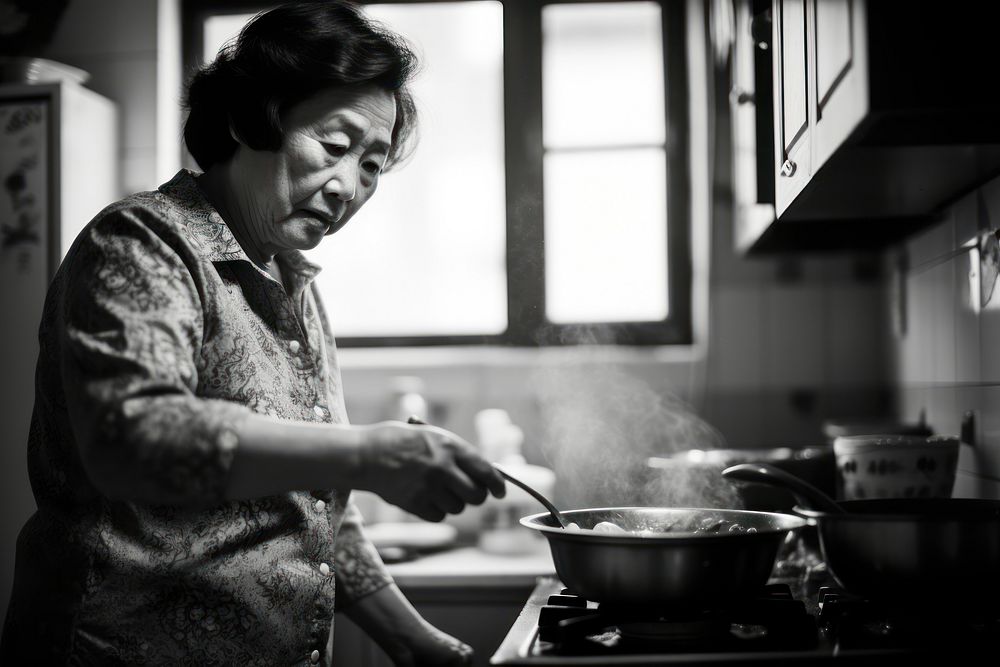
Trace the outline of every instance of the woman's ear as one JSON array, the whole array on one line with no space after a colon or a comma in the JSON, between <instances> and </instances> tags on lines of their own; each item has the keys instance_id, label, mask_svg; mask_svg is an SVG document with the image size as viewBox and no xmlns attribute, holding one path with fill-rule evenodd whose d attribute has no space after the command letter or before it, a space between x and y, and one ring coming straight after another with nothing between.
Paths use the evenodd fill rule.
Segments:
<instances>
[{"instance_id":1,"label":"woman's ear","mask_svg":"<svg viewBox=\"0 0 1000 667\"><path fill-rule=\"evenodd\" d=\"M234 125L233 120L230 115L228 118L228 127L231 138L238 144L245 147L247 146L246 142L242 139L239 133L236 129Z\"/></svg>"}]
</instances>

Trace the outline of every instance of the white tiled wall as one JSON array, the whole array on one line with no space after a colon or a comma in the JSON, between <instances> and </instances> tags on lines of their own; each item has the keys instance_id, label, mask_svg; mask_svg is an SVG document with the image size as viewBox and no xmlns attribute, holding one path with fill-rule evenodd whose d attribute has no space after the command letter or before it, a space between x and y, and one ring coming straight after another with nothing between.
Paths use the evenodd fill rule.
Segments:
<instances>
[{"instance_id":1,"label":"white tiled wall","mask_svg":"<svg viewBox=\"0 0 1000 667\"><path fill-rule=\"evenodd\" d=\"M962 197L946 210L940 223L893 249L892 253L905 253L909 260L910 270L905 280L907 302L909 306L905 336L894 335L890 344L894 358L893 381L897 391L899 409L904 418L914 419L924 410L930 424L937 432L959 434L963 414L973 412L976 422L975 443L963 445L956 494L1000 496L1000 349L1000 291L984 311L974 312L969 273L978 269L971 260L976 255L963 251L963 245L979 232L1000 228L1000 182L999 178ZM887 300L886 311L892 309Z\"/></svg>"},{"instance_id":2,"label":"white tiled wall","mask_svg":"<svg viewBox=\"0 0 1000 667\"><path fill-rule=\"evenodd\" d=\"M724 234L718 234L713 249L713 280L710 295L711 323L705 403L706 417L724 432L734 447L759 447L822 442L821 428L824 420L847 420L881 416L888 412L887 393L890 365L884 331L890 325L883 304L885 297L884 277L863 272L856 277L856 268L879 264L875 256L845 255L788 258L748 259L735 256ZM755 265L752 273L740 267L749 264Z\"/></svg>"},{"instance_id":3,"label":"white tiled wall","mask_svg":"<svg viewBox=\"0 0 1000 667\"><path fill-rule=\"evenodd\" d=\"M90 73L91 77L86 86L118 104L121 121L119 144L120 153L121 194L155 188L158 184L156 177L156 145L157 59L159 55L157 37L157 0L75 0L69 3L45 54L47 58L78 67Z\"/></svg>"}]
</instances>

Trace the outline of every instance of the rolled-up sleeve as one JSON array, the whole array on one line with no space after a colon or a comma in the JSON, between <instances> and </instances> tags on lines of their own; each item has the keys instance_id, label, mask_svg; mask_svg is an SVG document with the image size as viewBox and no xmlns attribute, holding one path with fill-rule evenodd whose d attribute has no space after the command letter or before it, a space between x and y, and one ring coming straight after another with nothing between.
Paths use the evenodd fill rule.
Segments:
<instances>
[{"instance_id":1,"label":"rolled-up sleeve","mask_svg":"<svg viewBox=\"0 0 1000 667\"><path fill-rule=\"evenodd\" d=\"M349 502L335 545L335 571L337 575L337 596L336 603L338 608L345 609L362 598L379 590L393 581L374 546L364 533L362 515L353 502Z\"/></svg>"},{"instance_id":2,"label":"rolled-up sleeve","mask_svg":"<svg viewBox=\"0 0 1000 667\"><path fill-rule=\"evenodd\" d=\"M69 259L59 359L67 408L80 458L96 489L111 498L202 507L222 501L237 443L235 425L250 413L244 405L196 396L198 377L196 361L203 335L203 310L193 261L182 237L147 209L123 208L106 212L87 228Z\"/></svg>"}]
</instances>

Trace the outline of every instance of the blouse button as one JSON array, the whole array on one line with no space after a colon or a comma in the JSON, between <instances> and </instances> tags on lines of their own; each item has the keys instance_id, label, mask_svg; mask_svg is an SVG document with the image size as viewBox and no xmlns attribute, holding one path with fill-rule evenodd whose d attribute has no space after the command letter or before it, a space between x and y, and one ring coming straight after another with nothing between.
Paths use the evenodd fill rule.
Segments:
<instances>
[{"instance_id":1,"label":"blouse button","mask_svg":"<svg viewBox=\"0 0 1000 667\"><path fill-rule=\"evenodd\" d=\"M319 569L322 575L327 576L329 575L331 570L329 565L328 564L324 562L325 563L321 563Z\"/></svg>"},{"instance_id":2,"label":"blouse button","mask_svg":"<svg viewBox=\"0 0 1000 667\"><path fill-rule=\"evenodd\" d=\"M218 436L218 445L222 450L227 452L232 450L238 445L238 437L231 431L225 430Z\"/></svg>"},{"instance_id":3,"label":"blouse button","mask_svg":"<svg viewBox=\"0 0 1000 667\"><path fill-rule=\"evenodd\" d=\"M325 509L326 503L322 500L317 500L315 504L315 509L317 512L321 512Z\"/></svg>"},{"instance_id":4,"label":"blouse button","mask_svg":"<svg viewBox=\"0 0 1000 667\"><path fill-rule=\"evenodd\" d=\"M318 650L313 650L310 655L310 661L315 664L319 662L320 654Z\"/></svg>"},{"instance_id":5,"label":"blouse button","mask_svg":"<svg viewBox=\"0 0 1000 667\"><path fill-rule=\"evenodd\" d=\"M294 354L298 353L300 349L300 344L297 340L293 340L289 342L289 347L290 351Z\"/></svg>"}]
</instances>

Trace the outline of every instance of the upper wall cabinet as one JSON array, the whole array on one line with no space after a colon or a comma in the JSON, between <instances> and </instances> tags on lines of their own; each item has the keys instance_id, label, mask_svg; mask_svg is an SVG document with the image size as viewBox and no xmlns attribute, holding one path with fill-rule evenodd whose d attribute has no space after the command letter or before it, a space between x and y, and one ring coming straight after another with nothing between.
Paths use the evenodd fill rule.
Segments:
<instances>
[{"instance_id":1,"label":"upper wall cabinet","mask_svg":"<svg viewBox=\"0 0 1000 667\"><path fill-rule=\"evenodd\" d=\"M822 250L880 247L933 222L939 209L971 188L1000 173L1000 82L996 72L995 32L1000 16L996 3L961 0L950 2L863 0L774 0L770 5L771 45L755 44L758 51L770 51L773 96L754 96L758 115L770 104L773 121L773 152L771 163L776 217L767 222L737 215L737 243L743 251ZM756 9L753 2L737 1L737 15ZM734 63L740 58L738 37L734 46ZM758 147L767 138L756 136Z\"/></svg>"}]
</instances>

